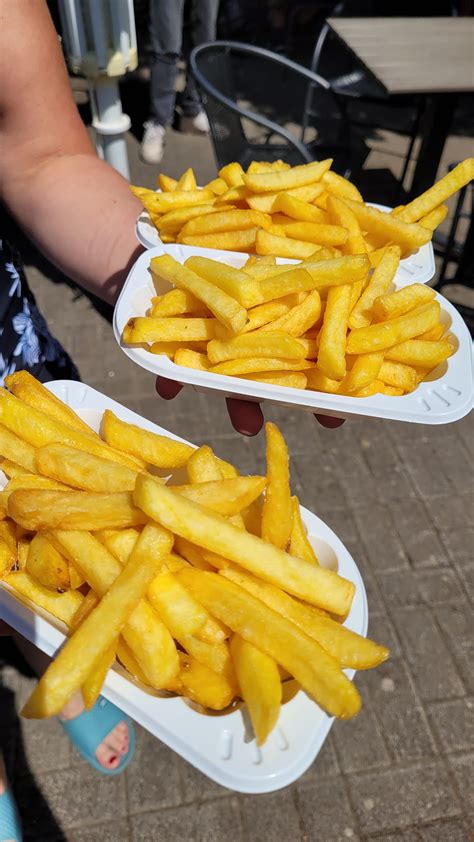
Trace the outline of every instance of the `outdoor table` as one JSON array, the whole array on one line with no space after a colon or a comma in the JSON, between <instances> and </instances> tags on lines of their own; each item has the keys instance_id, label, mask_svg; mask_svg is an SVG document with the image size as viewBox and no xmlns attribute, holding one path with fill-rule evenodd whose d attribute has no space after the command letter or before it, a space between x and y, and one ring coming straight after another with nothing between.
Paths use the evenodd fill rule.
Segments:
<instances>
[{"instance_id":1,"label":"outdoor table","mask_svg":"<svg viewBox=\"0 0 474 842\"><path fill-rule=\"evenodd\" d=\"M474 91L474 19L469 17L411 18L329 18L327 22L338 36L383 87L388 95L407 94L422 94L427 97L421 128L422 142L410 190L410 198L424 191L435 181L441 157L450 128L459 92Z\"/></svg>"}]
</instances>

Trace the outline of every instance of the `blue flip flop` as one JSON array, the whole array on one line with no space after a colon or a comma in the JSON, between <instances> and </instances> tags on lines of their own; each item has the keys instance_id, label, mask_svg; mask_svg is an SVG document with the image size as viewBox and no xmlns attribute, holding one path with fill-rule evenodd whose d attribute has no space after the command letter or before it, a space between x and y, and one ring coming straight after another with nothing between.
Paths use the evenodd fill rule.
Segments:
<instances>
[{"instance_id":1,"label":"blue flip flop","mask_svg":"<svg viewBox=\"0 0 474 842\"><path fill-rule=\"evenodd\" d=\"M86 761L101 773L108 776L120 774L130 762L134 754L135 748L135 733L131 719L116 706L100 696L93 708L68 721L59 720L74 746ZM122 756L119 766L115 769L105 769L98 761L95 755L97 748L120 721L124 721L128 727L129 737L129 749L126 755Z\"/></svg>"},{"instance_id":2,"label":"blue flip flop","mask_svg":"<svg viewBox=\"0 0 474 842\"><path fill-rule=\"evenodd\" d=\"M22 842L23 837L22 833L20 820L16 803L10 790L8 789L0 795L0 842L4 842L7 840L15 840L15 842Z\"/></svg>"}]
</instances>

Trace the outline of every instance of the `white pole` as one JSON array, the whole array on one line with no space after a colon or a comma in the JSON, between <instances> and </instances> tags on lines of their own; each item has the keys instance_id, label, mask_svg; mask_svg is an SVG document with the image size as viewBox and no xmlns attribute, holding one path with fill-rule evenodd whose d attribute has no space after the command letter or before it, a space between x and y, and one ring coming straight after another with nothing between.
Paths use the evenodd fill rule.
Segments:
<instances>
[{"instance_id":1,"label":"white pole","mask_svg":"<svg viewBox=\"0 0 474 842\"><path fill-rule=\"evenodd\" d=\"M118 85L115 79L111 77L101 76L94 81L94 86L91 90L91 97L93 104L93 118L92 125L96 132L98 144L98 153L129 181L130 175L126 144L124 133L130 129L131 123L130 118L123 113Z\"/></svg>"}]
</instances>

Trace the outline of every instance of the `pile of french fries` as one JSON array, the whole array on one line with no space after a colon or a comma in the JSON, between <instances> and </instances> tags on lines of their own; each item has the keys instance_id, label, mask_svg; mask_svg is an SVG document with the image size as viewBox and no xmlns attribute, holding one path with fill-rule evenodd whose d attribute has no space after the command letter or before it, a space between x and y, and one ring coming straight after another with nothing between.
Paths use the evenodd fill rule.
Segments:
<instances>
[{"instance_id":1,"label":"pile of french fries","mask_svg":"<svg viewBox=\"0 0 474 842\"><path fill-rule=\"evenodd\" d=\"M446 217L448 210L445 201L474 177L474 157L465 160L427 191L410 203L387 212L366 205L357 187L331 169L332 159L292 167L280 160L272 163L253 161L245 173L239 163L231 163L220 169L217 177L199 190L192 168L188 169L178 181L160 173L157 183L162 193L140 187L131 187L132 191L145 208L163 243L181 243L186 245L303 259L313 256L322 249L330 249L333 256L348 254L366 254L374 268L380 262L386 245L398 244L403 259L430 241L434 230Z\"/></svg>"},{"instance_id":2,"label":"pile of french fries","mask_svg":"<svg viewBox=\"0 0 474 842\"><path fill-rule=\"evenodd\" d=\"M143 346L153 354L165 354L178 365L285 387L313 390L354 397L367 397L379 393L390 396L401 396L412 391L456 350L455 342L441 319L441 309L433 290L425 285L415 283L402 289L391 291L400 259L400 247L386 246L379 264L372 272L367 255L351 255L335 258L320 253L298 264L276 265L275 258L250 258L241 270L205 257L191 256L182 265L168 254L150 259L150 271L157 291L168 285L168 291L153 298L146 316L130 318L123 332L124 344Z\"/></svg>"},{"instance_id":3,"label":"pile of french fries","mask_svg":"<svg viewBox=\"0 0 474 842\"><path fill-rule=\"evenodd\" d=\"M238 699L246 701L258 743L263 743L277 721L282 699L282 682L292 677L327 713L342 718L354 717L361 705L358 692L343 668L365 669L377 666L388 657L388 650L341 625L351 608L355 588L353 583L320 565L304 528L298 500L290 491L288 450L276 425L267 424L267 475L242 477L232 465L218 458L208 446L195 448L125 422L109 411L104 412L101 436L94 432L68 407L24 371L7 377L8 390L0 390L0 455L7 482L0 494L0 578L20 596L62 621L69 629L68 639L39 682L22 713L29 718L55 716L78 689L89 709L97 698L107 672L116 661L142 686L181 695L203 709L223 710Z\"/></svg>"}]
</instances>

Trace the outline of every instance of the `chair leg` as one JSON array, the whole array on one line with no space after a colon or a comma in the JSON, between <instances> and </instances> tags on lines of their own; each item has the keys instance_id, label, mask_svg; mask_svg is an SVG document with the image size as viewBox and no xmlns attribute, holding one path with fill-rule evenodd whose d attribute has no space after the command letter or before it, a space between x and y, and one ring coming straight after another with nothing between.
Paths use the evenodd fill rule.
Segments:
<instances>
[{"instance_id":1,"label":"chair leg","mask_svg":"<svg viewBox=\"0 0 474 842\"><path fill-rule=\"evenodd\" d=\"M420 102L418 107L414 126L411 135L402 173L400 177L400 191L399 196L401 201L403 195L403 187L412 155L416 139L417 139L419 128L424 108L424 102Z\"/></svg>"}]
</instances>

